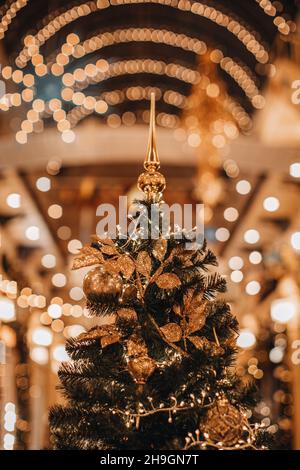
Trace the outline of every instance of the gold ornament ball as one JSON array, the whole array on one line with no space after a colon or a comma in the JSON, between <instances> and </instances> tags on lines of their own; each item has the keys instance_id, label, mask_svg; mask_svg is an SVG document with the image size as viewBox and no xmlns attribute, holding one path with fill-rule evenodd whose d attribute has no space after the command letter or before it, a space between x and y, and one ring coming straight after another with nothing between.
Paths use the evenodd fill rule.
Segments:
<instances>
[{"instance_id":1,"label":"gold ornament ball","mask_svg":"<svg viewBox=\"0 0 300 470\"><path fill-rule=\"evenodd\" d=\"M208 411L206 415L202 430L207 435L209 440L215 443L221 442L223 446L232 447L237 444L244 431L243 428L246 423L246 419L238 409L231 405L229 401L225 399L219 399Z\"/></svg>"},{"instance_id":2,"label":"gold ornament ball","mask_svg":"<svg viewBox=\"0 0 300 470\"><path fill-rule=\"evenodd\" d=\"M104 267L100 266L93 269L87 273L84 279L83 284L83 291L87 297L92 296L109 296L116 297L121 295L122 289L122 281L121 277L117 274L112 274L105 271Z\"/></svg>"},{"instance_id":3,"label":"gold ornament ball","mask_svg":"<svg viewBox=\"0 0 300 470\"><path fill-rule=\"evenodd\" d=\"M144 172L139 176L138 181L138 189L139 189L149 195L162 193L166 186L166 181L164 176L159 172L154 170L150 171L152 170Z\"/></svg>"}]
</instances>

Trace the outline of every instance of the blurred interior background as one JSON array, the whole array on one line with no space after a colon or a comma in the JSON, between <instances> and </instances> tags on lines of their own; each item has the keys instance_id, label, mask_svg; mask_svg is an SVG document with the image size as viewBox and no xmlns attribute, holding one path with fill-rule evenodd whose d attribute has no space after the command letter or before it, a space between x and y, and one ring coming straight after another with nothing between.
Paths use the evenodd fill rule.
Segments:
<instances>
[{"instance_id":1,"label":"blurred interior background","mask_svg":"<svg viewBox=\"0 0 300 470\"><path fill-rule=\"evenodd\" d=\"M166 203L205 203L205 232L210 246L219 256L220 272L228 278L227 298L240 322L238 373L246 380L255 380L261 396L253 414L272 432L277 433L278 449L300 449L300 209L300 63L299 2L295 0L249 0L245 2L218 0L91 0L84 3L77 0L0 0L0 226L1 230L0 281L0 449L39 449L49 446L47 417L49 405L62 400L57 389L57 370L61 361L68 360L64 347L65 340L92 326L97 320L88 318L81 287L84 272L70 272L72 257L96 230L96 207L103 202L118 205L119 195L127 195L130 201L137 196L136 179L141 170L147 143L150 92L156 93L158 147L163 171L167 179Z\"/></svg>"}]
</instances>

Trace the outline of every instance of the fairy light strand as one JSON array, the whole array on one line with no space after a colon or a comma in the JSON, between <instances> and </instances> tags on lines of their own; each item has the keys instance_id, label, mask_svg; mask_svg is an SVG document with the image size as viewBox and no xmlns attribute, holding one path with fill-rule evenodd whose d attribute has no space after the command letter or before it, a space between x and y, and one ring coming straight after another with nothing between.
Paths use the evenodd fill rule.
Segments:
<instances>
[{"instance_id":1,"label":"fairy light strand","mask_svg":"<svg viewBox=\"0 0 300 470\"><path fill-rule=\"evenodd\" d=\"M56 54L56 57L48 62L47 67L52 70L55 75L59 75L63 74L65 65L69 63L70 57L77 58L81 58L109 46L122 44L130 42L148 42L168 45L190 51L198 55L204 55L207 51L207 47L206 43L196 38L191 37L184 34L179 34L173 31L148 28L129 28L127 29L122 29L111 32L104 32L75 45L70 44L67 40L61 47L60 52ZM245 93L250 100L260 94L255 82L256 78L251 73L245 65L240 65L232 57L224 57L220 50L221 57L219 61L220 66L237 84Z\"/></svg>"},{"instance_id":2,"label":"fairy light strand","mask_svg":"<svg viewBox=\"0 0 300 470\"><path fill-rule=\"evenodd\" d=\"M269 54L261 42L256 37L258 33L254 34L241 22L213 7L208 6L202 2L193 2L189 0L175 0L172 4L167 0L95 0L71 8L51 19L48 17L48 23L33 36L30 36L31 42L30 46L25 45L16 59L16 65L21 68L25 67L31 57L30 48L32 44L38 49L66 25L71 23L82 16L86 16L100 9L104 9L113 6L118 6L126 4L157 3L166 7L190 12L192 14L203 17L219 26L224 28L236 37L259 62L264 64L268 62L269 58Z\"/></svg>"}]
</instances>

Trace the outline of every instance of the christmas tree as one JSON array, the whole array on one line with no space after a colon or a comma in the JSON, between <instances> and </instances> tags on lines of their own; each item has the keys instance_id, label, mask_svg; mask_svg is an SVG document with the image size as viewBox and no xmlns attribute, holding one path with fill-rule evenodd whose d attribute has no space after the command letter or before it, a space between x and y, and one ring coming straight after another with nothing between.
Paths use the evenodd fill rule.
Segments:
<instances>
[{"instance_id":1,"label":"christmas tree","mask_svg":"<svg viewBox=\"0 0 300 470\"><path fill-rule=\"evenodd\" d=\"M161 199L166 181L160 171L155 141L154 95L151 104L149 142L144 174L139 177L138 186L145 194L145 199L137 202L137 210L133 218L134 230L126 236L119 231L116 238L93 236L91 244L84 247L74 261L74 269L94 265L85 277L83 287L91 315L101 316L114 315L114 323L94 327L87 332L67 341L66 349L72 361L61 364L59 375L63 392L68 402L67 406L54 406L50 412L50 425L53 447L57 449L145 450L178 449L266 449L268 434L257 424L250 424L248 417L252 414L247 407L253 404L251 387L242 385L234 370L238 324L227 303L215 297L226 290L226 280L214 271L218 261L205 242L191 244L191 234L178 230L163 236L164 213L161 208ZM157 237L145 237L145 229L153 224L153 217L160 222L155 225Z\"/></svg>"}]
</instances>

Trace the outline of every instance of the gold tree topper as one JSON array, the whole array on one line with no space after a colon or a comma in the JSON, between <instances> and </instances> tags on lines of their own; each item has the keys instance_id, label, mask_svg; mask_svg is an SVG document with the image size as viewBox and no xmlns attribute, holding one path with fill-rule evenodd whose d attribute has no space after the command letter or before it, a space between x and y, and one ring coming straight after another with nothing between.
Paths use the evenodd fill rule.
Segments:
<instances>
[{"instance_id":1,"label":"gold tree topper","mask_svg":"<svg viewBox=\"0 0 300 470\"><path fill-rule=\"evenodd\" d=\"M149 130L149 135L147 152L144 164L145 171L139 176L137 185L139 190L144 192L148 201L152 203L159 202L162 196L162 193L166 186L165 178L158 170L160 167L160 163L157 151L156 142L155 112L155 94L151 93L150 119Z\"/></svg>"}]
</instances>

